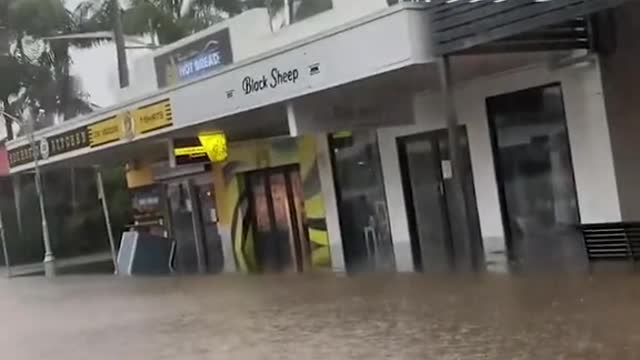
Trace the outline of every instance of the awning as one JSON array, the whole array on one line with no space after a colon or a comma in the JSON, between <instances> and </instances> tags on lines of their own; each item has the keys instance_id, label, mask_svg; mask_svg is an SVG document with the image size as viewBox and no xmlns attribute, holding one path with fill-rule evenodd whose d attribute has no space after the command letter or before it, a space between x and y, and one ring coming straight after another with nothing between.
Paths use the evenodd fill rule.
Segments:
<instances>
[{"instance_id":1,"label":"awning","mask_svg":"<svg viewBox=\"0 0 640 360\"><path fill-rule=\"evenodd\" d=\"M427 5L431 13L433 32L434 52L438 54L448 54L463 51L484 44L566 21L589 15L596 12L622 4L626 0L466 0L433 0Z\"/></svg>"}]
</instances>

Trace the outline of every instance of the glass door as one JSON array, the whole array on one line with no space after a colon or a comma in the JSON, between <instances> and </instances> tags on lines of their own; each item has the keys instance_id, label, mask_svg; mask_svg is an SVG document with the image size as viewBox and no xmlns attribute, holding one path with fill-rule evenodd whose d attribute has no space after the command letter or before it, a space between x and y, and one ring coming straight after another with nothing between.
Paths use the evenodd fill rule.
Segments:
<instances>
[{"instance_id":1,"label":"glass door","mask_svg":"<svg viewBox=\"0 0 640 360\"><path fill-rule=\"evenodd\" d=\"M330 136L330 142L335 181L342 238L347 271L352 272L380 270L393 270L395 266L387 209L376 131L372 129L337 133Z\"/></svg>"},{"instance_id":2,"label":"glass door","mask_svg":"<svg viewBox=\"0 0 640 360\"><path fill-rule=\"evenodd\" d=\"M197 206L198 210L197 214L200 218L200 230L202 233L202 238L208 271L212 273L218 273L222 271L224 267L224 258L222 244L222 240L218 231L217 222L218 222L217 213L215 206L215 192L213 184L209 181L201 182L194 182L194 193L198 203Z\"/></svg>"},{"instance_id":3,"label":"glass door","mask_svg":"<svg viewBox=\"0 0 640 360\"><path fill-rule=\"evenodd\" d=\"M415 266L417 270L428 272L440 272L452 269L453 253L446 207L446 201L437 140L430 135L398 139L401 163L405 183L404 187L407 204L408 216L411 224L413 257Z\"/></svg>"},{"instance_id":4,"label":"glass door","mask_svg":"<svg viewBox=\"0 0 640 360\"><path fill-rule=\"evenodd\" d=\"M511 262L515 267L530 270L554 269L587 265L581 234L578 230L579 218L577 199L561 87L557 84L498 96L487 99L487 108L491 127L496 169L500 192L507 245Z\"/></svg>"},{"instance_id":5,"label":"glass door","mask_svg":"<svg viewBox=\"0 0 640 360\"><path fill-rule=\"evenodd\" d=\"M453 173L450 161L448 135L447 130L437 130L398 138L398 146L408 218L410 230L414 264L416 269L426 272L445 272L453 270L472 270L472 256L476 257L479 264L483 256L482 246L468 145L466 127L460 127L459 133L460 139L461 159L468 175L464 185L470 198L467 207L466 220L462 216L462 209L456 203L452 180ZM462 221L469 221L470 239L466 239L461 231Z\"/></svg>"},{"instance_id":6,"label":"glass door","mask_svg":"<svg viewBox=\"0 0 640 360\"><path fill-rule=\"evenodd\" d=\"M176 244L176 248L174 266L175 270L180 273L196 273L202 270L204 260L199 253L199 235L194 232L194 205L192 201L188 181L177 181L168 184L167 188L171 219L170 225L171 231L171 235Z\"/></svg>"},{"instance_id":7,"label":"glass door","mask_svg":"<svg viewBox=\"0 0 640 360\"><path fill-rule=\"evenodd\" d=\"M183 273L210 272L215 273L222 271L224 264L224 259L221 240L217 227L217 218L215 206L213 185L208 176L173 180L167 184L168 201L171 214L170 221L171 236L176 242L176 250L174 266L177 271Z\"/></svg>"}]
</instances>

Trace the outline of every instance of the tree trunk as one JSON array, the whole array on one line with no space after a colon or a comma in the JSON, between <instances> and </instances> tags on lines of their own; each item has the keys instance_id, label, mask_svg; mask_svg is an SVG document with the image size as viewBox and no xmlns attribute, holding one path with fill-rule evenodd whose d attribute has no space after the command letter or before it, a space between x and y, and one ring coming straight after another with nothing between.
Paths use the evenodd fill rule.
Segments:
<instances>
[{"instance_id":1,"label":"tree trunk","mask_svg":"<svg viewBox=\"0 0 640 360\"><path fill-rule=\"evenodd\" d=\"M13 121L7 116L3 116L5 120L6 135L8 140L12 140L14 138L13 127L12 128ZM4 110L2 111L8 112L9 110L9 104L7 100L8 99L3 99L3 106Z\"/></svg>"}]
</instances>

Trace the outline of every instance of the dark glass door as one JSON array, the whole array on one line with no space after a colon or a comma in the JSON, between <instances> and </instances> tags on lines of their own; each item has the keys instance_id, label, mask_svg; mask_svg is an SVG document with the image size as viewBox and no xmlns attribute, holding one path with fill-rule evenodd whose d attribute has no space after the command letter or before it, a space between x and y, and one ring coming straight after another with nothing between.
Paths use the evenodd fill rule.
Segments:
<instances>
[{"instance_id":1,"label":"dark glass door","mask_svg":"<svg viewBox=\"0 0 640 360\"><path fill-rule=\"evenodd\" d=\"M193 208L187 183L182 181L167 184L168 197L171 214L171 221L170 225L171 231L171 235L176 244L176 248L174 266L175 270L181 273L195 273L199 271L199 262L203 260L198 258L197 241L193 226Z\"/></svg>"},{"instance_id":2,"label":"dark glass door","mask_svg":"<svg viewBox=\"0 0 640 360\"><path fill-rule=\"evenodd\" d=\"M334 134L330 136L330 143L332 155L342 239L347 271L352 272L379 270L393 270L395 266L387 209L387 205L379 153L376 130L359 130Z\"/></svg>"},{"instance_id":3,"label":"dark glass door","mask_svg":"<svg viewBox=\"0 0 640 360\"><path fill-rule=\"evenodd\" d=\"M498 96L487 99L487 108L491 127L496 169L500 192L507 245L511 264L518 269L531 270L540 270L581 267L587 264L581 235L578 229L579 219L577 199L562 94L560 85L551 85Z\"/></svg>"},{"instance_id":4,"label":"dark glass door","mask_svg":"<svg viewBox=\"0 0 640 360\"><path fill-rule=\"evenodd\" d=\"M215 207L213 184L208 180L194 178L173 181L167 184L167 191L171 216L170 226L172 238L176 241L176 250L174 266L177 271L183 273L207 272L216 273L222 271L224 264L221 239L217 227L217 219Z\"/></svg>"},{"instance_id":5,"label":"dark glass door","mask_svg":"<svg viewBox=\"0 0 640 360\"><path fill-rule=\"evenodd\" d=\"M250 211L254 234L256 259L262 272L275 272L304 271L310 263L310 248L307 239L300 177L297 165L249 172L245 174L246 185L250 201Z\"/></svg>"},{"instance_id":6,"label":"dark glass door","mask_svg":"<svg viewBox=\"0 0 640 360\"><path fill-rule=\"evenodd\" d=\"M466 130L462 126L459 131L462 160L467 172L466 190L470 197L470 204L467 204L467 215L471 230L470 239L466 240L460 230L463 225L462 209L456 206L451 182L453 174L449 153L448 134L445 129L398 138L398 146L408 218L410 227L413 258L416 269L426 272L447 272L455 269L466 270L472 267L472 255L482 259L482 240L480 234Z\"/></svg>"},{"instance_id":7,"label":"dark glass door","mask_svg":"<svg viewBox=\"0 0 640 360\"><path fill-rule=\"evenodd\" d=\"M204 245L203 249L205 253L207 266L209 272L216 273L221 272L224 267L224 258L222 246L222 242L217 225L217 212L215 206L215 190L212 183L206 182L204 183L194 183L194 193L198 203L197 205L198 211L197 215L200 216L200 229L202 233L202 241Z\"/></svg>"}]
</instances>

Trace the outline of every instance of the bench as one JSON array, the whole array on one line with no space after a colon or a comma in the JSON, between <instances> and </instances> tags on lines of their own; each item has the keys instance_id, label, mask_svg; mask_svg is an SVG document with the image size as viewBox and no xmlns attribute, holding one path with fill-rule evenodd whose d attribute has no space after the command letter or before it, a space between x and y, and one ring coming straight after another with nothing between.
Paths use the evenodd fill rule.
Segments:
<instances>
[{"instance_id":1,"label":"bench","mask_svg":"<svg viewBox=\"0 0 640 360\"><path fill-rule=\"evenodd\" d=\"M616 222L614 223L604 223L584 224L580 226L584 239L585 246L590 264L594 262L607 261L628 261L631 265L635 267L636 262L640 260L640 222Z\"/></svg>"}]
</instances>

